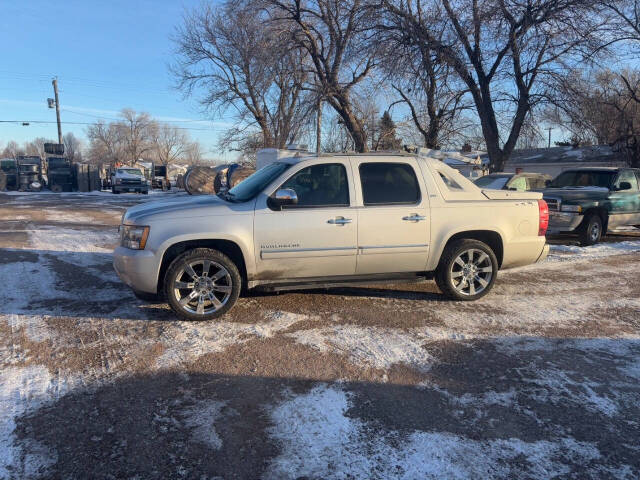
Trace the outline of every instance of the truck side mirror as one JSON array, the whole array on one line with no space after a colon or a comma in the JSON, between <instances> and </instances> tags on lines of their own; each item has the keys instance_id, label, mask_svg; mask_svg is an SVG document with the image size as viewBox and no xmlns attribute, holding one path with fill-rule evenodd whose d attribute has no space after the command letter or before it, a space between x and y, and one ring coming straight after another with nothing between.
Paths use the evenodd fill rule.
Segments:
<instances>
[{"instance_id":1,"label":"truck side mirror","mask_svg":"<svg viewBox=\"0 0 640 480\"><path fill-rule=\"evenodd\" d=\"M617 189L616 190L618 191L631 190L631 184L628 182L621 182Z\"/></svg>"},{"instance_id":2,"label":"truck side mirror","mask_svg":"<svg viewBox=\"0 0 640 480\"><path fill-rule=\"evenodd\" d=\"M276 210L281 210L283 206L297 205L298 199L296 192L292 189L278 189L268 200L268 205L271 209Z\"/></svg>"}]
</instances>

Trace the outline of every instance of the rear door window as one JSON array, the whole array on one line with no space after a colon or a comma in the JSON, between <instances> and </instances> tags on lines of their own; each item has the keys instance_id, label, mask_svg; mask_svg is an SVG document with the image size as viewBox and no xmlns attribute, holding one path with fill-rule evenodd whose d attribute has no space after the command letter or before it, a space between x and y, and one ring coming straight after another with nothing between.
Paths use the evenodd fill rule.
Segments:
<instances>
[{"instance_id":1,"label":"rear door window","mask_svg":"<svg viewBox=\"0 0 640 480\"><path fill-rule=\"evenodd\" d=\"M362 163L359 167L364 206L383 205L394 205L415 204L419 202L421 197L419 184L414 170L409 164L401 163Z\"/></svg>"}]
</instances>

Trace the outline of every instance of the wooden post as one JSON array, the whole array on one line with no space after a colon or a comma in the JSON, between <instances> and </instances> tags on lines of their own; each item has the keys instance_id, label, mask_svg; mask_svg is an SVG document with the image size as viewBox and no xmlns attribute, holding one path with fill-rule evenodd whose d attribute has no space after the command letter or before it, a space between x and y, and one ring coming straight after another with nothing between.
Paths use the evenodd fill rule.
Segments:
<instances>
[{"instance_id":1,"label":"wooden post","mask_svg":"<svg viewBox=\"0 0 640 480\"><path fill-rule=\"evenodd\" d=\"M58 139L58 144L63 144L63 140L61 128L60 112L59 105L59 99L57 83L57 78L53 78L52 82L54 90L55 102L56 115L57 119Z\"/></svg>"}]
</instances>

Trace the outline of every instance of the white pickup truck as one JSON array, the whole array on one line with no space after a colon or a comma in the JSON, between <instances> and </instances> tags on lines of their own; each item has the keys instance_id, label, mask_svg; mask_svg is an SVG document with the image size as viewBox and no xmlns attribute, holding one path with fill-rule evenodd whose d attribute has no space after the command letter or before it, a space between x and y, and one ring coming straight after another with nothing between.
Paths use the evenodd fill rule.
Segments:
<instances>
[{"instance_id":1,"label":"white pickup truck","mask_svg":"<svg viewBox=\"0 0 640 480\"><path fill-rule=\"evenodd\" d=\"M388 154L301 156L282 159L263 168L221 196L201 196L182 201L153 202L130 208L122 218L121 245L114 251L114 266L121 279L141 298L164 297L179 317L195 321L219 317L233 306L243 288L286 289L323 287L349 283L434 279L443 293L456 300L474 300L490 292L499 270L543 261L548 251L545 238L549 211L540 193L510 191L482 190L439 160L412 155Z\"/></svg>"}]
</instances>

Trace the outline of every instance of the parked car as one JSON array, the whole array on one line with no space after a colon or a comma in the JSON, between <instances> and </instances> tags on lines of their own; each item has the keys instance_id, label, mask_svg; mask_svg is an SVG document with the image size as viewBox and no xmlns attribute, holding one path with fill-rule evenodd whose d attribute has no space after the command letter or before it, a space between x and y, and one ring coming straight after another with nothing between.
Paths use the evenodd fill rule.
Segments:
<instances>
[{"instance_id":1,"label":"parked car","mask_svg":"<svg viewBox=\"0 0 640 480\"><path fill-rule=\"evenodd\" d=\"M133 192L145 194L148 194L149 184L140 169L128 167L121 167L112 172L112 191L114 194L118 194L122 192Z\"/></svg>"},{"instance_id":2,"label":"parked car","mask_svg":"<svg viewBox=\"0 0 640 480\"><path fill-rule=\"evenodd\" d=\"M546 187L546 183L553 178L549 175L537 173L493 173L477 178L474 182L479 188L484 189L510 190L523 191L541 191Z\"/></svg>"},{"instance_id":3,"label":"parked car","mask_svg":"<svg viewBox=\"0 0 640 480\"><path fill-rule=\"evenodd\" d=\"M579 168L565 171L558 175L542 193L549 207L550 213L549 234L578 234L581 245L592 245L598 242L607 231L617 227L630 225L640 227L640 169L620 168Z\"/></svg>"},{"instance_id":4,"label":"parked car","mask_svg":"<svg viewBox=\"0 0 640 480\"><path fill-rule=\"evenodd\" d=\"M129 208L121 220L121 245L114 251L114 268L122 280L141 298L164 297L179 317L190 320L214 319L228 311L236 301L242 288L293 289L387 280L418 280L434 278L441 290L453 300L475 300L490 292L499 270L529 264L545 259L549 248L544 242L549 213L540 193L483 190L439 160L409 155L339 155L285 158L265 166L227 192L216 196L196 196L180 202L154 202Z\"/></svg>"}]
</instances>

